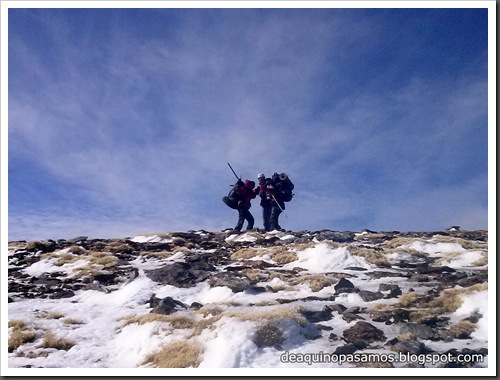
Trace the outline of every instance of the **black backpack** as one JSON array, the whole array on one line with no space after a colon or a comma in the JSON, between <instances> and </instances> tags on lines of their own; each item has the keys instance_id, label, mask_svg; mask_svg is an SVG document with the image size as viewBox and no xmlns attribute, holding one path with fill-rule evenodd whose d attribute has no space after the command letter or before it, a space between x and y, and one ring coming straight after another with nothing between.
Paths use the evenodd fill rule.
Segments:
<instances>
[{"instance_id":1,"label":"black backpack","mask_svg":"<svg viewBox=\"0 0 500 380\"><path fill-rule=\"evenodd\" d=\"M294 196L293 192L294 186L293 182L290 179L285 173L277 174L279 173L273 173L272 179L276 186L279 192L279 197L282 201L286 202L290 202Z\"/></svg>"},{"instance_id":2,"label":"black backpack","mask_svg":"<svg viewBox=\"0 0 500 380\"><path fill-rule=\"evenodd\" d=\"M236 192L239 187L244 185L243 184L240 180L236 184L232 185L232 187L227 196L224 196L222 199L225 204L229 207L233 209L238 209L238 203L241 199L241 196Z\"/></svg>"}]
</instances>

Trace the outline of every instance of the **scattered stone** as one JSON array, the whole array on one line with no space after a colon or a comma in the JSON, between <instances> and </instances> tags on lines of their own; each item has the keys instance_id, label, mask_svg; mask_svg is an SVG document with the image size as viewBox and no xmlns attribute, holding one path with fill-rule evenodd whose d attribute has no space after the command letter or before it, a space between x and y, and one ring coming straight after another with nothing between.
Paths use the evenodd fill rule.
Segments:
<instances>
[{"instance_id":1,"label":"scattered stone","mask_svg":"<svg viewBox=\"0 0 500 380\"><path fill-rule=\"evenodd\" d=\"M300 313L310 322L313 323L329 320L333 318L332 311L327 307L320 311L316 311L304 310Z\"/></svg>"},{"instance_id":2,"label":"scattered stone","mask_svg":"<svg viewBox=\"0 0 500 380\"><path fill-rule=\"evenodd\" d=\"M399 353L412 354L417 355L424 354L428 352L424 343L416 340L406 340L404 341L399 341L389 346L391 350Z\"/></svg>"},{"instance_id":3,"label":"scattered stone","mask_svg":"<svg viewBox=\"0 0 500 380\"><path fill-rule=\"evenodd\" d=\"M235 293L244 291L251 286L251 282L247 277L242 274L239 276L233 274L229 272L221 272L223 273L218 273L210 277L209 282L210 286L214 287L219 286L225 286L231 289Z\"/></svg>"},{"instance_id":4,"label":"scattered stone","mask_svg":"<svg viewBox=\"0 0 500 380\"><path fill-rule=\"evenodd\" d=\"M71 298L79 291L93 290L105 293L113 292L140 276L145 276L159 284L187 288L205 282L213 286L226 286L234 292L245 292L247 296L268 292L264 298L256 297L255 301L244 306L253 308L280 307L300 310L302 318L290 317L264 318L251 340L260 348L273 347L279 350L284 345L295 348L295 340L287 342L288 331L284 328L291 322L300 330L299 339L322 339L331 343L337 353L352 353L365 348L380 349L384 348L393 352L419 355L430 352L424 343L429 340L439 342L470 338L470 334L483 316L477 311L459 321L450 322L449 316L435 314L428 305L445 290L459 286L464 288L489 282L487 266L483 267L456 269L440 265L439 255L429 255L424 252L413 252L403 261L368 269L354 266L324 273L326 277L338 279L333 291L326 288L317 293L293 294L289 292L291 280L298 276L312 274L308 269L298 267L291 269L269 260L269 256L256 257L252 260L237 260L230 258L238 249L247 248L271 251L294 248L299 251L325 240L347 246L353 241L356 246L382 253L394 252L394 248L409 242L414 238L421 240L444 236L447 242L455 238L466 240L470 246L463 245L466 250L483 250L487 254L487 231L445 231L400 233L396 231L354 235L350 233L325 230L316 232L302 231L286 231L293 237L282 240L284 232L273 235L257 230L227 239L227 233L200 231L166 233L161 242L135 242L129 239L89 239L83 235L69 240L22 242L9 242L8 263L8 303L17 302L27 299L48 299ZM64 264L57 271L30 276L28 267L43 259L56 257L63 248L68 251L62 252L85 260L92 253L100 252L114 257L114 265L90 270L78 279ZM153 294L145 303L149 304L151 312L168 315L182 311L182 315L198 316L213 307L213 316L244 304L227 303L220 307L215 304L205 305L199 302L191 302L189 306L171 297L159 298ZM360 285L372 280L380 280L377 291L360 290L349 279ZM448 351L455 357L460 354L473 353L488 354L486 347L474 351L465 349ZM328 323L333 317L343 317L344 329L339 331ZM443 367L460 367L481 366L481 363L454 363L442 363ZM392 299L407 296L400 301L376 303L379 299ZM359 293L358 303L352 304L353 297L348 293ZM349 309L336 301L349 299ZM149 259L158 269L147 269ZM176 252L184 252L172 259L166 257ZM385 324L383 331L377 327L377 323ZM382 363L367 363L366 366L377 366ZM386 335L392 339L383 345ZM341 337L345 344L338 347ZM246 241L245 236L251 237L253 241ZM77 298L67 302L79 302Z\"/></svg>"},{"instance_id":5,"label":"scattered stone","mask_svg":"<svg viewBox=\"0 0 500 380\"><path fill-rule=\"evenodd\" d=\"M321 230L323 231L317 232L315 236L318 241L329 240L341 243L350 242L354 241L355 235L355 233L351 232L338 232L326 230Z\"/></svg>"},{"instance_id":6,"label":"scattered stone","mask_svg":"<svg viewBox=\"0 0 500 380\"><path fill-rule=\"evenodd\" d=\"M364 320L366 319L356 314L352 313L344 312L342 315L342 319L343 319L349 323L355 320Z\"/></svg>"},{"instance_id":7,"label":"scattered stone","mask_svg":"<svg viewBox=\"0 0 500 380\"><path fill-rule=\"evenodd\" d=\"M341 314L347 309L344 305L340 304L335 304L331 305L327 305L327 306L331 311L335 311L340 314Z\"/></svg>"},{"instance_id":8,"label":"scattered stone","mask_svg":"<svg viewBox=\"0 0 500 380\"><path fill-rule=\"evenodd\" d=\"M439 337L439 334L432 328L427 325L423 324L413 323L401 323L396 326L397 332L401 335L407 334L411 334L420 339L424 340L435 339Z\"/></svg>"},{"instance_id":9,"label":"scattered stone","mask_svg":"<svg viewBox=\"0 0 500 380\"><path fill-rule=\"evenodd\" d=\"M352 282L345 278L341 278L337 284L334 287L335 290L349 288L354 288L354 284Z\"/></svg>"},{"instance_id":10,"label":"scattered stone","mask_svg":"<svg viewBox=\"0 0 500 380\"><path fill-rule=\"evenodd\" d=\"M187 306L183 303L177 300L175 300L171 297L166 297L162 299L161 299L151 311L150 313L161 314L168 315L177 312L177 311L187 309Z\"/></svg>"},{"instance_id":11,"label":"scattered stone","mask_svg":"<svg viewBox=\"0 0 500 380\"><path fill-rule=\"evenodd\" d=\"M208 265L198 265L194 263L189 264L180 262L174 262L174 263L155 270L145 271L146 275L152 280L164 285L170 285L183 288L190 287L197 283L205 280L211 275L211 271L215 271L215 267Z\"/></svg>"},{"instance_id":12,"label":"scattered stone","mask_svg":"<svg viewBox=\"0 0 500 380\"><path fill-rule=\"evenodd\" d=\"M363 290L357 293L365 302L369 302L383 298L384 298L384 294L380 292L363 291Z\"/></svg>"},{"instance_id":13,"label":"scattered stone","mask_svg":"<svg viewBox=\"0 0 500 380\"><path fill-rule=\"evenodd\" d=\"M377 328L373 325L367 322L359 321L355 325L348 329L344 330L343 335L345 341L349 343L353 343L357 345L367 344L367 345L376 341L382 341L386 339L383 331Z\"/></svg>"},{"instance_id":14,"label":"scattered stone","mask_svg":"<svg viewBox=\"0 0 500 380\"><path fill-rule=\"evenodd\" d=\"M280 348L280 345L284 342L283 331L278 327L269 323L262 326L256 331L254 336L252 340L259 348L268 347L273 347Z\"/></svg>"}]
</instances>

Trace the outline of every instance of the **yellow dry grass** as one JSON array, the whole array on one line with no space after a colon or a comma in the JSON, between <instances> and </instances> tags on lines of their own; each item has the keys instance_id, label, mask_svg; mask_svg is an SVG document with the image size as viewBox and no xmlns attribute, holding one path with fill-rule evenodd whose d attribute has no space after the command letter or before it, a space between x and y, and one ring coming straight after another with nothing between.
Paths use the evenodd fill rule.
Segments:
<instances>
[{"instance_id":1,"label":"yellow dry grass","mask_svg":"<svg viewBox=\"0 0 500 380\"><path fill-rule=\"evenodd\" d=\"M168 315L152 313L148 313L143 315L130 317L124 319L125 322L123 326L124 327L128 325L137 323L137 324L141 325L152 322L161 322L170 324L173 328L180 329L193 328L195 325L195 320L190 317L174 314Z\"/></svg>"},{"instance_id":2,"label":"yellow dry grass","mask_svg":"<svg viewBox=\"0 0 500 380\"><path fill-rule=\"evenodd\" d=\"M272 255L272 258L277 264L282 265L295 261L298 259L297 253L292 251L281 251L283 252L278 252Z\"/></svg>"},{"instance_id":3,"label":"yellow dry grass","mask_svg":"<svg viewBox=\"0 0 500 380\"><path fill-rule=\"evenodd\" d=\"M373 249L367 248L357 247L351 245L347 247L349 251L352 255L358 256L364 258L368 262L377 266L382 267L390 267L390 263L387 260L384 254Z\"/></svg>"},{"instance_id":4,"label":"yellow dry grass","mask_svg":"<svg viewBox=\"0 0 500 380\"><path fill-rule=\"evenodd\" d=\"M299 284L308 283L310 288L312 292L317 292L328 286L331 286L338 281L333 277L321 274L320 275L312 274L309 275L305 275L294 278L290 280L290 284L295 286Z\"/></svg>"},{"instance_id":5,"label":"yellow dry grass","mask_svg":"<svg viewBox=\"0 0 500 380\"><path fill-rule=\"evenodd\" d=\"M259 322L264 320L268 320L291 319L301 323L305 321L299 312L303 309L299 307L283 307L285 306L274 307L265 307L254 309L243 308L239 310L229 310L224 312L223 315L228 317L237 318L243 321L254 321Z\"/></svg>"},{"instance_id":6,"label":"yellow dry grass","mask_svg":"<svg viewBox=\"0 0 500 380\"><path fill-rule=\"evenodd\" d=\"M397 237L383 242L383 245L390 248L399 248L404 245L410 244L414 242L425 242L425 240L423 239L411 237Z\"/></svg>"},{"instance_id":7,"label":"yellow dry grass","mask_svg":"<svg viewBox=\"0 0 500 380\"><path fill-rule=\"evenodd\" d=\"M54 333L50 332L47 332L44 336L43 338L42 345L43 348L50 348L60 350L68 350L75 345L75 342L67 339L65 338L57 337Z\"/></svg>"},{"instance_id":8,"label":"yellow dry grass","mask_svg":"<svg viewBox=\"0 0 500 380\"><path fill-rule=\"evenodd\" d=\"M18 349L22 345L34 341L36 337L36 333L26 325L24 321L18 320L12 320L8 322L8 327L12 329L11 333L9 334L8 341L8 352L13 352Z\"/></svg>"},{"instance_id":9,"label":"yellow dry grass","mask_svg":"<svg viewBox=\"0 0 500 380\"><path fill-rule=\"evenodd\" d=\"M176 341L163 346L157 351L147 356L142 365L149 365L156 368L183 368L198 367L201 361L201 357L204 352L198 343L191 341Z\"/></svg>"},{"instance_id":10,"label":"yellow dry grass","mask_svg":"<svg viewBox=\"0 0 500 380\"><path fill-rule=\"evenodd\" d=\"M60 319L64 317L64 315L60 313L56 312L43 312L38 314L37 313L36 317L42 319Z\"/></svg>"},{"instance_id":11,"label":"yellow dry grass","mask_svg":"<svg viewBox=\"0 0 500 380\"><path fill-rule=\"evenodd\" d=\"M69 318L65 318L63 321L64 324L75 325L79 325L86 324L82 321L77 319Z\"/></svg>"},{"instance_id":12,"label":"yellow dry grass","mask_svg":"<svg viewBox=\"0 0 500 380\"><path fill-rule=\"evenodd\" d=\"M464 249L469 250L482 250L487 249L487 242L477 241L467 240L457 237L440 235L436 235L432 237L432 242L452 243L456 243L461 245Z\"/></svg>"},{"instance_id":13,"label":"yellow dry grass","mask_svg":"<svg viewBox=\"0 0 500 380\"><path fill-rule=\"evenodd\" d=\"M420 309L421 313L425 313L423 309L427 309L427 314L431 314L435 315L451 313L455 311L462 306L463 301L461 296L478 292L488 289L488 285L486 282L482 284L477 284L467 288L461 289L445 289L436 297L430 297L422 293L414 292L403 294L394 305L395 307Z\"/></svg>"},{"instance_id":14,"label":"yellow dry grass","mask_svg":"<svg viewBox=\"0 0 500 380\"><path fill-rule=\"evenodd\" d=\"M441 337L446 340L459 339L469 339L471 334L477 329L476 324L466 320L462 320L450 326L447 330L445 330L441 333Z\"/></svg>"},{"instance_id":15,"label":"yellow dry grass","mask_svg":"<svg viewBox=\"0 0 500 380\"><path fill-rule=\"evenodd\" d=\"M261 256L266 255L267 251L263 249L247 248L241 248L236 251L231 255L231 259L235 260L242 259L249 259L257 256Z\"/></svg>"},{"instance_id":16,"label":"yellow dry grass","mask_svg":"<svg viewBox=\"0 0 500 380\"><path fill-rule=\"evenodd\" d=\"M168 258L172 256L173 254L173 252L164 250L162 251L155 252L147 251L141 251L139 254L139 256L150 257L161 259Z\"/></svg>"}]
</instances>

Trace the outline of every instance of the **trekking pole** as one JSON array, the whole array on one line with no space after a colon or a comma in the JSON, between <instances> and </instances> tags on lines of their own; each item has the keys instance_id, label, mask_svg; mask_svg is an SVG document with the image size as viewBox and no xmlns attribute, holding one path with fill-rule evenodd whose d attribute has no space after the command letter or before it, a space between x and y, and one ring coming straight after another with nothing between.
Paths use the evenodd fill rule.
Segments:
<instances>
[{"instance_id":1,"label":"trekking pole","mask_svg":"<svg viewBox=\"0 0 500 380\"><path fill-rule=\"evenodd\" d=\"M237 175L230 164L228 163L230 162L227 163L233 173L236 177L237 179L241 181L241 175L239 178Z\"/></svg>"},{"instance_id":2,"label":"trekking pole","mask_svg":"<svg viewBox=\"0 0 500 380\"><path fill-rule=\"evenodd\" d=\"M275 202L278 206L281 211L281 212L285 212L284 211L276 199L274 195L274 194L271 193L271 195ZM287 216L285 213L285 217L287 218Z\"/></svg>"}]
</instances>

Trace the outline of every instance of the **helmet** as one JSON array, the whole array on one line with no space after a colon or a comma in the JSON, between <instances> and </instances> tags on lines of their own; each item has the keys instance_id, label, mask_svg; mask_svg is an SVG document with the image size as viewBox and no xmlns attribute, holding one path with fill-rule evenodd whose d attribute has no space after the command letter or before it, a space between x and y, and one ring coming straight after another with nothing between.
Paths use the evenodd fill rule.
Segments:
<instances>
[{"instance_id":1,"label":"helmet","mask_svg":"<svg viewBox=\"0 0 500 380\"><path fill-rule=\"evenodd\" d=\"M261 173L259 174L258 174L257 178L258 180L262 178L263 180L265 177L266 176L262 173Z\"/></svg>"},{"instance_id":2,"label":"helmet","mask_svg":"<svg viewBox=\"0 0 500 380\"><path fill-rule=\"evenodd\" d=\"M285 173L281 173L279 176L280 180L284 181L285 180L287 179L287 174Z\"/></svg>"}]
</instances>

